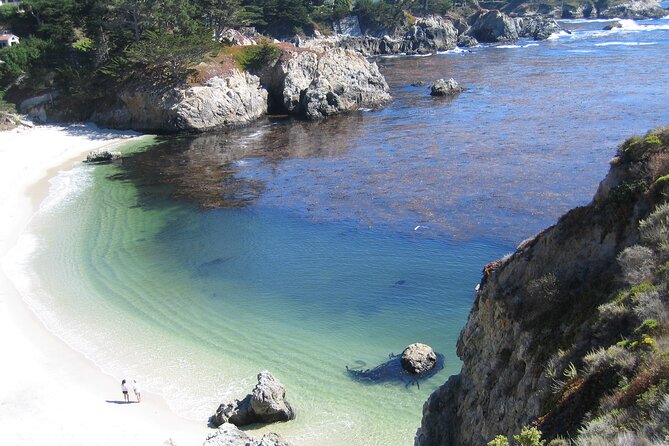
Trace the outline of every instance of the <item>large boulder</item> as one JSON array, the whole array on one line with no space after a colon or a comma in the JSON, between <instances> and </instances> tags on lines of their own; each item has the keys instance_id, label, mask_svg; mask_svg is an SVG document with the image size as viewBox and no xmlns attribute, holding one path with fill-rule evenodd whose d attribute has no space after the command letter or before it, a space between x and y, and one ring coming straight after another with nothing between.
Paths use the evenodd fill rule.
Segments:
<instances>
[{"instance_id":1,"label":"large boulder","mask_svg":"<svg viewBox=\"0 0 669 446\"><path fill-rule=\"evenodd\" d=\"M389 88L375 63L371 63L362 56L352 51L335 48L324 52L306 51L287 51L280 59L275 66L263 74L263 82L271 92L275 106L288 113L310 119L317 119L344 112L352 111L365 107L377 107L390 100Z\"/></svg>"},{"instance_id":2,"label":"large boulder","mask_svg":"<svg viewBox=\"0 0 669 446\"><path fill-rule=\"evenodd\" d=\"M668 14L667 10L661 7L657 0L625 0L621 1L609 1L606 7L599 10L598 16L601 18L618 18L633 19L656 18L662 18Z\"/></svg>"},{"instance_id":3,"label":"large boulder","mask_svg":"<svg viewBox=\"0 0 669 446\"><path fill-rule=\"evenodd\" d=\"M252 437L240 430L236 426L226 423L219 427L217 431L209 435L202 446L291 446L291 444L275 433L267 433L260 439Z\"/></svg>"},{"instance_id":4,"label":"large boulder","mask_svg":"<svg viewBox=\"0 0 669 446\"><path fill-rule=\"evenodd\" d=\"M447 80L441 79L437 79L431 87L430 95L434 96L452 96L464 91L464 88L459 85L454 79L451 78Z\"/></svg>"},{"instance_id":5,"label":"large boulder","mask_svg":"<svg viewBox=\"0 0 669 446\"><path fill-rule=\"evenodd\" d=\"M141 131L173 132L178 131L199 131L240 126L257 119L267 112L267 91L260 86L260 78L234 69L229 75L222 77L214 77L206 81L205 85L157 89L142 85L120 91L115 104L104 104L95 111L90 119L100 125L115 128L130 128Z\"/></svg>"},{"instance_id":6,"label":"large boulder","mask_svg":"<svg viewBox=\"0 0 669 446\"><path fill-rule=\"evenodd\" d=\"M418 18L405 35L404 40L407 42L404 46L404 52L414 54L412 53L424 54L439 51L444 51L456 47L458 32L451 22L435 15L430 17Z\"/></svg>"},{"instance_id":7,"label":"large boulder","mask_svg":"<svg viewBox=\"0 0 669 446\"><path fill-rule=\"evenodd\" d=\"M536 18L531 17L531 18L524 17L522 18L515 18L516 27L519 37L529 37L535 40L547 40L552 34L560 32L562 28L560 26L554 19Z\"/></svg>"},{"instance_id":8,"label":"large boulder","mask_svg":"<svg viewBox=\"0 0 669 446\"><path fill-rule=\"evenodd\" d=\"M422 343L414 343L405 348L401 356L401 364L404 369L413 374L419 374L430 370L437 364L437 356L431 347Z\"/></svg>"},{"instance_id":9,"label":"large boulder","mask_svg":"<svg viewBox=\"0 0 669 446\"><path fill-rule=\"evenodd\" d=\"M469 34L476 38L480 42L511 42L516 41L519 37L518 29L514 20L510 17L497 10L492 10L488 11L481 11L477 16L469 32Z\"/></svg>"},{"instance_id":10,"label":"large boulder","mask_svg":"<svg viewBox=\"0 0 669 446\"><path fill-rule=\"evenodd\" d=\"M294 418L295 414L292 408L285 398L285 387L267 370L260 372L257 377L258 381L252 392L243 399L221 404L214 415L210 418L210 422L217 427L225 423L229 423L240 426L256 423L269 423L281 421L288 421Z\"/></svg>"}]
</instances>

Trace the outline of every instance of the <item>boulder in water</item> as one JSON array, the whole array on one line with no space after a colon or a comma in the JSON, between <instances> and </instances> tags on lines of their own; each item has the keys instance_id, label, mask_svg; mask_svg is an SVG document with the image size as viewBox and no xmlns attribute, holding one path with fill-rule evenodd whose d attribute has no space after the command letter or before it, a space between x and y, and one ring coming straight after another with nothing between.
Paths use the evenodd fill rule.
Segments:
<instances>
[{"instance_id":1,"label":"boulder in water","mask_svg":"<svg viewBox=\"0 0 669 446\"><path fill-rule=\"evenodd\" d=\"M430 94L433 96L452 96L464 91L464 88L459 85L453 78L447 80L441 79L435 81L431 88Z\"/></svg>"},{"instance_id":2,"label":"boulder in water","mask_svg":"<svg viewBox=\"0 0 669 446\"><path fill-rule=\"evenodd\" d=\"M431 347L422 343L415 343L408 346L403 352L401 358L402 367L409 372L413 374L419 374L430 370L437 364L437 356Z\"/></svg>"},{"instance_id":3,"label":"boulder in water","mask_svg":"<svg viewBox=\"0 0 669 446\"><path fill-rule=\"evenodd\" d=\"M289 421L295 417L294 411L285 399L285 387L267 370L260 372L257 377L258 382L252 392L243 399L221 404L214 415L210 419L211 424L218 426L225 423L229 423L240 426L256 423L269 423L281 421Z\"/></svg>"},{"instance_id":4,"label":"boulder in water","mask_svg":"<svg viewBox=\"0 0 669 446\"><path fill-rule=\"evenodd\" d=\"M620 21L616 21L606 25L603 29L604 30L612 30L618 28L622 28L622 24Z\"/></svg>"}]
</instances>

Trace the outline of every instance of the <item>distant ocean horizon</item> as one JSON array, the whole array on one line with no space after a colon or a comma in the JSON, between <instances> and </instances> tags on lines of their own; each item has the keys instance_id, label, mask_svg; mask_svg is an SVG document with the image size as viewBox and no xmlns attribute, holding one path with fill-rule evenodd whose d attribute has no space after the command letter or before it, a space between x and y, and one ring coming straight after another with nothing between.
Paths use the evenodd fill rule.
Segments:
<instances>
[{"instance_id":1,"label":"distant ocean horizon","mask_svg":"<svg viewBox=\"0 0 669 446\"><path fill-rule=\"evenodd\" d=\"M603 32L605 23L577 20L562 23L572 30L546 42L521 41L513 45L484 46L428 57L377 58L395 100L381 111L363 111L318 122L269 118L239 130L196 136L157 137L123 146L123 162L99 166L82 165L53 177L49 194L16 247L17 264L12 277L21 293L49 329L113 376L138 377L146 391L162 395L177 413L204 423L222 401L245 396L254 386L256 373L267 368L284 384L298 418L258 429L278 432L298 445L408 445L420 425L422 406L429 394L460 369L455 346L472 304L483 265L513 251L520 242L553 223L570 208L588 203L608 169L608 162L623 139L669 123L669 20L623 21L623 28ZM346 373L346 368L373 368L415 341L428 343L445 356L445 368L419 385L406 381L360 382ZM433 99L426 88L410 85L418 81L430 82L439 78L454 78L468 90L453 99Z\"/></svg>"}]
</instances>

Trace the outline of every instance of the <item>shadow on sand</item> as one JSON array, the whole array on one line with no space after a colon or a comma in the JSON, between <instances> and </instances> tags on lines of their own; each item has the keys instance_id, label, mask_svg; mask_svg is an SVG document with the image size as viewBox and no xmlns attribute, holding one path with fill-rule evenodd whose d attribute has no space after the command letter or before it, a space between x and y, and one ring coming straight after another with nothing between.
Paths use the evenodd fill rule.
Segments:
<instances>
[{"instance_id":1,"label":"shadow on sand","mask_svg":"<svg viewBox=\"0 0 669 446\"><path fill-rule=\"evenodd\" d=\"M390 353L389 360L371 369L361 369L366 364L361 361L355 361L361 366L354 368L346 367L347 374L353 379L363 383L374 384L378 384L388 382L403 383L407 387L414 384L420 389L420 381L430 378L444 368L444 355L437 353L437 361L434 368L423 373L414 375L402 368L401 363L401 355L397 355Z\"/></svg>"},{"instance_id":2,"label":"shadow on sand","mask_svg":"<svg viewBox=\"0 0 669 446\"><path fill-rule=\"evenodd\" d=\"M129 404L133 404L138 402L136 401L130 401L128 402L120 400L106 400L106 403L115 404L124 404L122 405Z\"/></svg>"}]
</instances>

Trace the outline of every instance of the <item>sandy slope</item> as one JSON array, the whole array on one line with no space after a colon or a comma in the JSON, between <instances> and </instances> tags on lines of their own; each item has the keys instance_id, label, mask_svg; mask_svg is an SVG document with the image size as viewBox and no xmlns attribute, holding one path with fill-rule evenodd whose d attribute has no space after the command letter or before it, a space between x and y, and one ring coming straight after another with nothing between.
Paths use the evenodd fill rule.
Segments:
<instances>
[{"instance_id":1,"label":"sandy slope","mask_svg":"<svg viewBox=\"0 0 669 446\"><path fill-rule=\"evenodd\" d=\"M150 393L150 389L144 389L142 404L121 404L120 377L112 377L104 374L81 354L72 350L44 327L24 302L5 272L11 259L6 255L48 190L48 177L81 161L89 150L119 143L135 134L128 132L106 131L91 125L66 127L46 126L0 132L0 252L3 267L0 273L0 446L21 445L160 445L171 437L179 446L202 444L207 433L206 422L186 420L172 413L162 399Z\"/></svg>"}]
</instances>

